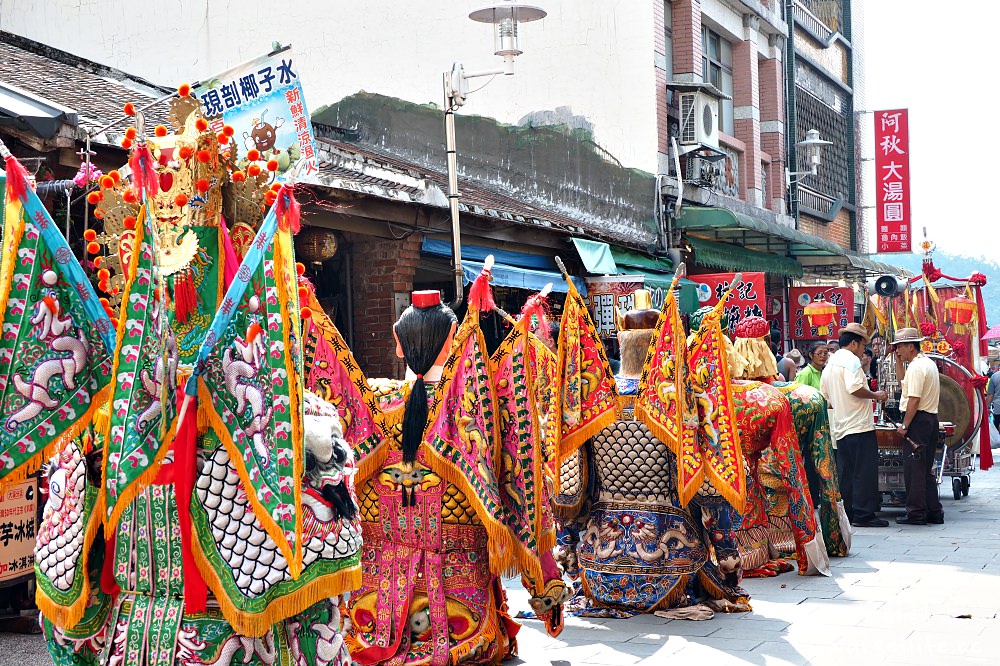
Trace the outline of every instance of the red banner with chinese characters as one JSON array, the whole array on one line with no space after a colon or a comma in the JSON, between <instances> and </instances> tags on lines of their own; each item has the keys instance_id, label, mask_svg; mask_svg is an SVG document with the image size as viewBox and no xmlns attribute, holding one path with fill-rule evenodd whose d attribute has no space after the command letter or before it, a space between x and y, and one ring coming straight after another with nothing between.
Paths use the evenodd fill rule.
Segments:
<instances>
[{"instance_id":1,"label":"red banner with chinese characters","mask_svg":"<svg viewBox=\"0 0 1000 666\"><path fill-rule=\"evenodd\" d=\"M765 272L743 272L741 282L734 287L727 300L725 314L727 318L730 332L742 318L750 316L764 316L767 299L765 292ZM687 276L690 280L696 283L699 307L714 306L729 287L735 275L734 273L718 273Z\"/></svg>"},{"instance_id":2,"label":"red banner with chinese characters","mask_svg":"<svg viewBox=\"0 0 1000 666\"><path fill-rule=\"evenodd\" d=\"M908 141L908 111L904 109L875 111L875 143L877 232L876 237L877 253L911 253L910 191Z\"/></svg>"},{"instance_id":3,"label":"red banner with chinese characters","mask_svg":"<svg viewBox=\"0 0 1000 666\"><path fill-rule=\"evenodd\" d=\"M839 336L840 328L854 321L854 292L850 287L836 288L818 286L816 287L793 287L788 291L792 310L791 337L795 340L808 340L825 339L836 340ZM830 333L825 336L820 336L816 326L810 326L808 318L804 314L804 307L812 302L822 293L826 301L838 307L834 322L830 326Z\"/></svg>"}]
</instances>

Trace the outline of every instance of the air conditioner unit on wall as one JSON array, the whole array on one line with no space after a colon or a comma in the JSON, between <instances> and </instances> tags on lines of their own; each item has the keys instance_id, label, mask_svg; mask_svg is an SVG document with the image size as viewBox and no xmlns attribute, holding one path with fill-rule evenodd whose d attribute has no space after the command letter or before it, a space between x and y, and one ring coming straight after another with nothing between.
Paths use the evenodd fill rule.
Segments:
<instances>
[{"instance_id":1,"label":"air conditioner unit on wall","mask_svg":"<svg viewBox=\"0 0 1000 666\"><path fill-rule=\"evenodd\" d=\"M719 102L717 98L700 91L687 91L679 93L680 125L680 134L679 143L681 147L698 145L719 148Z\"/></svg>"}]
</instances>

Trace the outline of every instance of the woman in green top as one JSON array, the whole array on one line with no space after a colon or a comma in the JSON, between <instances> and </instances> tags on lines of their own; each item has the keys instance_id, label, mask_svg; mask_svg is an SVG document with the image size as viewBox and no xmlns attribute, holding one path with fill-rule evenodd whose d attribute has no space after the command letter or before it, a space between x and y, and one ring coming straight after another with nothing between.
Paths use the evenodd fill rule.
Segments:
<instances>
[{"instance_id":1,"label":"woman in green top","mask_svg":"<svg viewBox=\"0 0 1000 666\"><path fill-rule=\"evenodd\" d=\"M827 362L829 354L829 350L826 341L816 341L810 347L807 354L809 362L805 367L797 372L795 376L795 382L813 387L819 390L821 373Z\"/></svg>"}]
</instances>

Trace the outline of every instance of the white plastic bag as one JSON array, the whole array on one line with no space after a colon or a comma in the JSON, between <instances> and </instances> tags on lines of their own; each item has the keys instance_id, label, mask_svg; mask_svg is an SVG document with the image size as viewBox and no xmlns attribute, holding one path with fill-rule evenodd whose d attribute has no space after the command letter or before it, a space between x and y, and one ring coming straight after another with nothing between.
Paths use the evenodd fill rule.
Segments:
<instances>
[{"instance_id":1,"label":"white plastic bag","mask_svg":"<svg viewBox=\"0 0 1000 666\"><path fill-rule=\"evenodd\" d=\"M989 419L989 425L991 448L1000 448L1000 433L995 426L992 418Z\"/></svg>"}]
</instances>

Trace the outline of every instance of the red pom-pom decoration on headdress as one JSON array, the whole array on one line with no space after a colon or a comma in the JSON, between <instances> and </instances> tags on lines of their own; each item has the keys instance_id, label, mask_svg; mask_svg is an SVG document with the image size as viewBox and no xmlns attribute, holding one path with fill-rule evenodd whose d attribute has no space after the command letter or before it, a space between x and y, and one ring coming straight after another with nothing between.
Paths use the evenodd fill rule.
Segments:
<instances>
[{"instance_id":1,"label":"red pom-pom decoration on headdress","mask_svg":"<svg viewBox=\"0 0 1000 666\"><path fill-rule=\"evenodd\" d=\"M743 319L736 324L735 329L735 333L738 338L749 338L754 339L769 336L770 326L766 319L758 316L751 316Z\"/></svg>"},{"instance_id":2,"label":"red pom-pom decoration on headdress","mask_svg":"<svg viewBox=\"0 0 1000 666\"><path fill-rule=\"evenodd\" d=\"M124 105L123 110L124 114L128 116L133 116L137 113L135 107L133 103L129 102Z\"/></svg>"},{"instance_id":3,"label":"red pom-pom decoration on headdress","mask_svg":"<svg viewBox=\"0 0 1000 666\"><path fill-rule=\"evenodd\" d=\"M206 132L209 126L207 121L203 118L198 118L195 123L196 129L200 132Z\"/></svg>"},{"instance_id":4,"label":"red pom-pom decoration on headdress","mask_svg":"<svg viewBox=\"0 0 1000 666\"><path fill-rule=\"evenodd\" d=\"M247 154L247 159L252 162L259 160L261 156L259 150L255 149L250 149Z\"/></svg>"},{"instance_id":5,"label":"red pom-pom decoration on headdress","mask_svg":"<svg viewBox=\"0 0 1000 666\"><path fill-rule=\"evenodd\" d=\"M422 291L416 291L412 292L411 302L414 307L421 308L428 308L437 306L441 304L441 295L439 290L424 290Z\"/></svg>"},{"instance_id":6,"label":"red pom-pom decoration on headdress","mask_svg":"<svg viewBox=\"0 0 1000 666\"><path fill-rule=\"evenodd\" d=\"M184 83L186 84L181 84L178 88L178 95L181 97L188 97L191 92L191 85Z\"/></svg>"}]
</instances>

